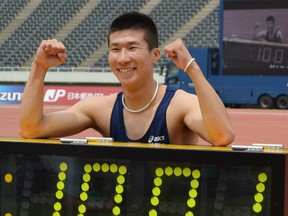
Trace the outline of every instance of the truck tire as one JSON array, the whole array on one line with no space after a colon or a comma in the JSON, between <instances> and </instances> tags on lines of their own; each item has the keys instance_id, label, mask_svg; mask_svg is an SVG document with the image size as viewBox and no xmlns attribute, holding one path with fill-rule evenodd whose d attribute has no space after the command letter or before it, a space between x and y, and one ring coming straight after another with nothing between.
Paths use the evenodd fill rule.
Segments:
<instances>
[{"instance_id":1,"label":"truck tire","mask_svg":"<svg viewBox=\"0 0 288 216\"><path fill-rule=\"evenodd\" d=\"M278 97L276 101L276 104L277 108L282 109L288 109L288 96L286 95L282 95Z\"/></svg>"},{"instance_id":2,"label":"truck tire","mask_svg":"<svg viewBox=\"0 0 288 216\"><path fill-rule=\"evenodd\" d=\"M258 103L261 108L266 109L271 109L273 106L273 99L270 95L264 94L266 95L262 95L259 99Z\"/></svg>"}]
</instances>

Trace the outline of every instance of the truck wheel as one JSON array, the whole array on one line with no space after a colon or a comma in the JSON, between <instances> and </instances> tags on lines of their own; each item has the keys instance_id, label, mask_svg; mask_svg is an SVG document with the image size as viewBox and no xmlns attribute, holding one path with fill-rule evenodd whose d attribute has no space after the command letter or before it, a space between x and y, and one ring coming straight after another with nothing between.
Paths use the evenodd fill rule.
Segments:
<instances>
[{"instance_id":1,"label":"truck wheel","mask_svg":"<svg viewBox=\"0 0 288 216\"><path fill-rule=\"evenodd\" d=\"M266 109L271 109L273 106L273 98L269 95L265 94L267 95L262 95L259 99L258 105L259 104L261 108Z\"/></svg>"},{"instance_id":2,"label":"truck wheel","mask_svg":"<svg viewBox=\"0 0 288 216\"><path fill-rule=\"evenodd\" d=\"M276 104L277 108L282 109L288 109L288 96L286 95L282 95L278 97L276 101Z\"/></svg>"}]
</instances>

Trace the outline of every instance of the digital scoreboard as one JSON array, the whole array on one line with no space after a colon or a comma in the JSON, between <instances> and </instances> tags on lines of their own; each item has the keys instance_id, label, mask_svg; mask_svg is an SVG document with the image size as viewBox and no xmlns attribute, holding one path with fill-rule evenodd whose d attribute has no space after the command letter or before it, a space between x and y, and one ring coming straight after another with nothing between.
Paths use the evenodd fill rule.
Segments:
<instances>
[{"instance_id":1,"label":"digital scoreboard","mask_svg":"<svg viewBox=\"0 0 288 216\"><path fill-rule=\"evenodd\" d=\"M255 41L242 39L223 39L223 75L251 75L284 76L288 76L288 44L275 43L259 41Z\"/></svg>"},{"instance_id":2,"label":"digital scoreboard","mask_svg":"<svg viewBox=\"0 0 288 216\"><path fill-rule=\"evenodd\" d=\"M80 216L109 215L116 216L120 215L155 216L216 216L220 215L271 216L287 216L288 190L288 150L282 149L265 149L261 151L236 151L228 147L173 145L101 142L88 142L88 144L62 144L57 140L31 140L3 138L0 141L0 211L3 216Z\"/></svg>"}]
</instances>

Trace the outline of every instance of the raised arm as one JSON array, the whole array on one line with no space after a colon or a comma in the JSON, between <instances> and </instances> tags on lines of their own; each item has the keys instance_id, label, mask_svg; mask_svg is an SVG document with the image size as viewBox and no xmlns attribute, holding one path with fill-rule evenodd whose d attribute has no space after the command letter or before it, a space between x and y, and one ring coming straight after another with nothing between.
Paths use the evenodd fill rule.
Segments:
<instances>
[{"instance_id":1,"label":"raised arm","mask_svg":"<svg viewBox=\"0 0 288 216\"><path fill-rule=\"evenodd\" d=\"M44 116L43 111L43 104L44 82L45 76L49 68L60 64L64 63L66 59L66 48L62 43L54 39L52 40L46 40L42 41L37 51L32 65L30 74L24 90L20 108L19 124L20 130L20 135L27 138L40 138L44 137L57 136L57 134L54 134L56 130L60 130L59 126L62 121L62 125L66 122L65 119L73 119L70 117L74 115L72 111L68 112L64 114L60 112Z\"/></svg>"},{"instance_id":2,"label":"raised arm","mask_svg":"<svg viewBox=\"0 0 288 216\"><path fill-rule=\"evenodd\" d=\"M195 60L192 60L192 57L182 41L178 39L170 44L164 48L168 58L169 58L180 68L184 70L184 68L194 84L197 95L197 100L185 115L184 120L185 123L189 129L199 134L203 138L214 145L227 145L231 143L234 139L234 132L229 118L224 105L219 97L215 91L204 76L201 70L198 66Z\"/></svg>"}]
</instances>

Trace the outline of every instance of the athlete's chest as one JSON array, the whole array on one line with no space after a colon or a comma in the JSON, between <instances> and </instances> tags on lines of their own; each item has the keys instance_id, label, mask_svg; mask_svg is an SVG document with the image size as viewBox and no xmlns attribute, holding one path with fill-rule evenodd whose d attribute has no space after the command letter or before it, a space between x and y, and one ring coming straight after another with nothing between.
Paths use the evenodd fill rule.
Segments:
<instances>
[{"instance_id":1,"label":"athlete's chest","mask_svg":"<svg viewBox=\"0 0 288 216\"><path fill-rule=\"evenodd\" d=\"M155 114L153 111L140 113L135 114L133 113L128 113L128 112L124 110L123 112L124 120L124 124L126 132L127 135L129 139L133 140L137 140L143 137L146 133L150 127L153 121Z\"/></svg>"}]
</instances>

